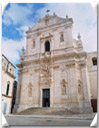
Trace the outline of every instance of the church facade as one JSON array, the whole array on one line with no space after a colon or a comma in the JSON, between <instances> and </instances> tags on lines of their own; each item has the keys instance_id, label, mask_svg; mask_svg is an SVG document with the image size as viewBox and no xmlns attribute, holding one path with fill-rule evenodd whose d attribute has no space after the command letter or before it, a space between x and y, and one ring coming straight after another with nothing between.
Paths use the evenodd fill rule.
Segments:
<instances>
[{"instance_id":1,"label":"church facade","mask_svg":"<svg viewBox=\"0 0 99 128\"><path fill-rule=\"evenodd\" d=\"M92 109L90 99L91 96L90 91L90 83L87 64L87 53L84 51L82 43L80 34L78 34L78 38L77 40L73 38L73 33L72 35L73 27L73 19L68 17L64 18L58 17L55 13L52 15L48 15L50 14L45 15L45 17L41 19L32 27L26 32L27 36L26 37L27 41L26 42L26 50L22 49L22 54L20 58L20 64L17 64L18 69L19 67L18 78L17 95L15 109L18 112L24 110L28 108L39 107L62 107L77 113L87 113L92 112Z\"/></svg>"}]
</instances>

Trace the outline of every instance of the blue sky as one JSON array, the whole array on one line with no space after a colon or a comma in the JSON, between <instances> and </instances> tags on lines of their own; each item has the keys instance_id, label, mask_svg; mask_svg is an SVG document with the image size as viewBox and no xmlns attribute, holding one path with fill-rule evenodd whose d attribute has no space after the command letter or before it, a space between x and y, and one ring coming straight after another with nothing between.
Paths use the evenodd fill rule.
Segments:
<instances>
[{"instance_id":1,"label":"blue sky","mask_svg":"<svg viewBox=\"0 0 99 128\"><path fill-rule=\"evenodd\" d=\"M74 22L73 27L73 37L77 39L77 35L79 31L80 32L82 41L84 48L84 50L88 52L95 51L97 50L97 18L96 14L93 9L90 3L71 3L73 4L65 3L56 3L58 4L52 3L33 3L35 4L29 3L14 3L12 4L8 4L2 16L2 53L16 66L17 63L19 63L19 60L21 52L22 46L26 47L26 43L25 32L28 28L29 26L33 26L38 20L40 18L44 17L47 9L50 9L50 12L51 16L54 12L59 16L65 18L67 14L69 16L67 17L72 17ZM16 78L17 76L17 68L16 70Z\"/></svg>"}]
</instances>

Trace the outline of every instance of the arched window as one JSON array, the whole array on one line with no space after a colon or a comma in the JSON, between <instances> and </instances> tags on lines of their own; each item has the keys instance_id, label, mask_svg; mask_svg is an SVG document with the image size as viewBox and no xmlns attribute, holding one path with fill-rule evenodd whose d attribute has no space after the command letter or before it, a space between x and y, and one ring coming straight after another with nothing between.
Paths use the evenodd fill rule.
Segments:
<instances>
[{"instance_id":1,"label":"arched window","mask_svg":"<svg viewBox=\"0 0 99 128\"><path fill-rule=\"evenodd\" d=\"M50 51L50 43L51 42L47 41L45 43L45 51Z\"/></svg>"},{"instance_id":2,"label":"arched window","mask_svg":"<svg viewBox=\"0 0 99 128\"><path fill-rule=\"evenodd\" d=\"M93 65L97 65L97 58L95 57L92 58Z\"/></svg>"},{"instance_id":3,"label":"arched window","mask_svg":"<svg viewBox=\"0 0 99 128\"><path fill-rule=\"evenodd\" d=\"M6 95L10 94L9 93L10 82L7 82L7 84Z\"/></svg>"}]
</instances>

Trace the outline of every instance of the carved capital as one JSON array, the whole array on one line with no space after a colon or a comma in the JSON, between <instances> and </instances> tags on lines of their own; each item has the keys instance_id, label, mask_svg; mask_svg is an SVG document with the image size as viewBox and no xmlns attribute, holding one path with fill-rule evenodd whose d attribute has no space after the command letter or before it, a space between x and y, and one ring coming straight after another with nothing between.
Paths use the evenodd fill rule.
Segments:
<instances>
[{"instance_id":1,"label":"carved capital","mask_svg":"<svg viewBox=\"0 0 99 128\"><path fill-rule=\"evenodd\" d=\"M80 65L78 66L82 67L86 67L86 63L84 62L78 64Z\"/></svg>"},{"instance_id":2,"label":"carved capital","mask_svg":"<svg viewBox=\"0 0 99 128\"><path fill-rule=\"evenodd\" d=\"M71 62L70 62L65 65L68 67L72 67L76 65L75 63Z\"/></svg>"},{"instance_id":3,"label":"carved capital","mask_svg":"<svg viewBox=\"0 0 99 128\"><path fill-rule=\"evenodd\" d=\"M27 35L27 39L31 38L31 35Z\"/></svg>"}]
</instances>

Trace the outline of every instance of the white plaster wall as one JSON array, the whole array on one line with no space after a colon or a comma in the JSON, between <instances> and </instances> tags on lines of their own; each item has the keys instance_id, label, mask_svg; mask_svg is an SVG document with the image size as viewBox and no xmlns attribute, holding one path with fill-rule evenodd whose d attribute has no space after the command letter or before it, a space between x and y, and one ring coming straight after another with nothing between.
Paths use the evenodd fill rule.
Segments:
<instances>
[{"instance_id":1,"label":"white plaster wall","mask_svg":"<svg viewBox=\"0 0 99 128\"><path fill-rule=\"evenodd\" d=\"M7 104L6 113L4 114L9 114L11 112L11 108L12 98L9 98L2 96L2 112L4 112L4 104L6 103Z\"/></svg>"},{"instance_id":2,"label":"white plaster wall","mask_svg":"<svg viewBox=\"0 0 99 128\"><path fill-rule=\"evenodd\" d=\"M6 72L8 62L3 56L2 70L2 77L1 75L2 81L2 86L1 87L2 91L2 95L6 95L7 85L8 82L10 82L9 91L8 96L11 96L9 97L2 96L2 112L4 108L4 103L8 104L7 105L7 109L6 114L10 113L11 109L12 98L12 94L13 88L14 78L12 77ZM15 69L9 62L8 72L10 72L14 77L14 73ZM11 73L10 71L11 68Z\"/></svg>"},{"instance_id":3,"label":"white plaster wall","mask_svg":"<svg viewBox=\"0 0 99 128\"><path fill-rule=\"evenodd\" d=\"M92 58L95 57L97 58L97 52L91 52L93 53L88 53L87 56L87 61L88 71L90 82L90 87L91 95L91 99L97 99L97 65L93 65Z\"/></svg>"}]
</instances>

